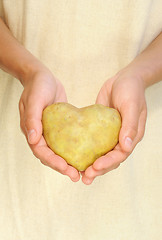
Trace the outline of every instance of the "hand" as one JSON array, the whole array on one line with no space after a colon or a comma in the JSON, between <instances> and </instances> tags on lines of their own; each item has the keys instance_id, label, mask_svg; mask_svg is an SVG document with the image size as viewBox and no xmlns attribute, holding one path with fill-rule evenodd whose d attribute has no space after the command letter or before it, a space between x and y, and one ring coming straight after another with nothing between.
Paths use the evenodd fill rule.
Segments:
<instances>
[{"instance_id":1,"label":"hand","mask_svg":"<svg viewBox=\"0 0 162 240\"><path fill-rule=\"evenodd\" d=\"M119 142L114 149L105 155L101 157L94 162L92 166L88 167L85 172L82 173L82 181L86 184L91 184L96 176L102 175L116 168L128 157L135 147L137 143L141 140L144 134L146 119L147 112L146 107L145 94L144 96L145 89L143 81L138 75L133 73L129 68L126 68L110 79L105 82L99 93L97 98L96 103L115 108L120 112L122 119L122 125L119 136Z\"/></svg>"},{"instance_id":2,"label":"hand","mask_svg":"<svg viewBox=\"0 0 162 240\"><path fill-rule=\"evenodd\" d=\"M24 90L21 96L19 104L20 118L20 125L22 130L25 135L29 145L33 153L44 165L48 166L57 171L61 173L70 177L72 181L77 181L80 179L80 175L76 169L68 165L64 159L57 155L48 147L42 134L42 124L41 122L43 109L47 106L56 102L67 102L67 100L64 88L60 82L55 78L53 76L50 71L44 70L36 73L31 76L25 82L24 86Z\"/></svg>"}]
</instances>

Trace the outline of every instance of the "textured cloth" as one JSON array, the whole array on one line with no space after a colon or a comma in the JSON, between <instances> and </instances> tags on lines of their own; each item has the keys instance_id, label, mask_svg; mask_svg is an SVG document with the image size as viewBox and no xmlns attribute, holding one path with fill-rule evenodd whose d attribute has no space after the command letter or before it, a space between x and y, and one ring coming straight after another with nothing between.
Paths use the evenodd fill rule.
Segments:
<instances>
[{"instance_id":1,"label":"textured cloth","mask_svg":"<svg viewBox=\"0 0 162 240\"><path fill-rule=\"evenodd\" d=\"M84 185L81 181L74 183L67 177L62 175L43 165L33 155L19 127L19 121L18 102L23 89L18 80L0 70L0 239L9 240L95 240L103 239L120 240L161 240L162 236L161 186L162 154L161 142L162 130L162 82L154 85L146 90L146 97L148 109L148 116L145 135L142 141L137 146L129 158L117 169L101 177L96 178L93 184L89 186ZM93 104L102 85L106 80L129 63L160 33L162 25L162 0L140 0L122 0L118 1L108 0L43 0L39 1L33 0L0 0L0 13L13 34L23 45L43 62L64 85L70 103L78 107Z\"/></svg>"}]
</instances>

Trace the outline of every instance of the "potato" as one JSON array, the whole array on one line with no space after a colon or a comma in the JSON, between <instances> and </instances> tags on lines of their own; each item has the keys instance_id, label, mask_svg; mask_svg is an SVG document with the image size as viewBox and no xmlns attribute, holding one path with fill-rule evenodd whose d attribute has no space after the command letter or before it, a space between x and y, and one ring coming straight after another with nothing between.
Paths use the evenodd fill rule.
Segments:
<instances>
[{"instance_id":1,"label":"potato","mask_svg":"<svg viewBox=\"0 0 162 240\"><path fill-rule=\"evenodd\" d=\"M87 107L81 108L77 108L70 104L66 103L57 103L49 106L44 109L42 118L43 130L43 134L48 146L58 155L65 159L69 165L71 165L80 171L84 171L88 166L92 165L95 160L108 152L113 149L118 142L119 137L119 133L121 126L121 119L120 115L116 109L110 108L104 106L99 104L95 104Z\"/></svg>"}]
</instances>

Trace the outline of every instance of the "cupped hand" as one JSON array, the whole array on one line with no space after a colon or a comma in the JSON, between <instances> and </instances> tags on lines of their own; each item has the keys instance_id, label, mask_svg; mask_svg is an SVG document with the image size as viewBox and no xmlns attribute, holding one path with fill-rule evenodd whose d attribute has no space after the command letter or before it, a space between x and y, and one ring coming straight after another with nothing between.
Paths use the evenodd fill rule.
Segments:
<instances>
[{"instance_id":1,"label":"cupped hand","mask_svg":"<svg viewBox=\"0 0 162 240\"><path fill-rule=\"evenodd\" d=\"M64 88L60 82L54 77L50 71L42 69L44 70L39 71L31 75L30 78L26 79L24 86L24 89L19 102L20 120L20 125L22 130L26 137L28 143L33 153L44 165L48 166L62 174L66 175L70 177L72 181L77 181L80 179L80 175L76 169L68 165L64 159L57 155L48 147L42 134L42 121L41 123L43 109L47 106L54 103L59 102L67 102L66 94Z\"/></svg>"},{"instance_id":2,"label":"cupped hand","mask_svg":"<svg viewBox=\"0 0 162 240\"><path fill-rule=\"evenodd\" d=\"M97 104L102 104L106 106L116 108L121 115L122 121L122 126L119 135L119 142L113 150L109 152L105 155L99 158L94 162L92 166L88 167L85 172L82 173L82 182L88 185L92 183L96 176L102 175L112 170L117 168L131 153L137 144L142 138L144 134L147 112L145 97L145 88L144 83L140 76L136 72L136 74L127 68L121 71L113 77L105 82L98 94L96 101Z\"/></svg>"}]
</instances>

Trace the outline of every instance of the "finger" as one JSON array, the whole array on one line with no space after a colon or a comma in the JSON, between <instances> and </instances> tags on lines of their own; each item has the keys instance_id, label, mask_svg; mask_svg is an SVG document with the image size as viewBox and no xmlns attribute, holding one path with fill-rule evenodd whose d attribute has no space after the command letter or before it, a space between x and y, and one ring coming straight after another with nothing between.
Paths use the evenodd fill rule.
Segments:
<instances>
[{"instance_id":1,"label":"finger","mask_svg":"<svg viewBox=\"0 0 162 240\"><path fill-rule=\"evenodd\" d=\"M105 106L112 107L114 106L111 106L111 98L112 86L114 81L117 77L117 75L114 76L104 83L96 99L96 104L101 104Z\"/></svg>"},{"instance_id":2,"label":"finger","mask_svg":"<svg viewBox=\"0 0 162 240\"><path fill-rule=\"evenodd\" d=\"M69 166L65 160L59 156L54 153L46 144L45 139L44 141L43 135L42 137L38 144L30 146L32 150L34 155L39 159L40 159L41 163L47 166L64 175L66 175L70 177L72 181L76 182L79 181L80 177L79 173L76 169L71 166Z\"/></svg>"},{"instance_id":3,"label":"finger","mask_svg":"<svg viewBox=\"0 0 162 240\"><path fill-rule=\"evenodd\" d=\"M43 102L41 102L41 99L36 96L34 96L29 98L26 105L25 106L25 110L24 123L28 140L29 144L36 144L40 139L42 135L42 123L41 123L43 107ZM38 100L39 98L39 102Z\"/></svg>"},{"instance_id":4,"label":"finger","mask_svg":"<svg viewBox=\"0 0 162 240\"><path fill-rule=\"evenodd\" d=\"M94 166L90 166L85 172L82 177L82 181L86 184L88 185L92 183L97 176L101 176L109 172L110 171L115 169L121 165L118 163L114 163L108 168L107 168L100 170L96 170L92 167Z\"/></svg>"},{"instance_id":5,"label":"finger","mask_svg":"<svg viewBox=\"0 0 162 240\"><path fill-rule=\"evenodd\" d=\"M99 170L98 171L96 175L103 174L102 170L106 169L107 173L108 172L118 167L129 155L129 153L122 150L119 144L115 147L115 149L108 153L104 156L101 157L94 162L93 167L95 170ZM134 144L136 145L142 138L144 134L147 115L147 114L145 109L141 114L139 119L138 130L136 137L134 140ZM95 176L95 172L88 173L93 177Z\"/></svg>"},{"instance_id":6,"label":"finger","mask_svg":"<svg viewBox=\"0 0 162 240\"><path fill-rule=\"evenodd\" d=\"M73 182L75 182L79 181L80 177L80 175L78 171L73 167L69 165L68 166L68 167L64 173L66 175L70 177Z\"/></svg>"},{"instance_id":7,"label":"finger","mask_svg":"<svg viewBox=\"0 0 162 240\"><path fill-rule=\"evenodd\" d=\"M103 175L104 174L104 170L103 169L101 170L97 170L92 167L94 166L91 166L87 168L85 172L84 176L91 179L91 178L95 178L96 176Z\"/></svg>"},{"instance_id":8,"label":"finger","mask_svg":"<svg viewBox=\"0 0 162 240\"><path fill-rule=\"evenodd\" d=\"M98 95L96 99L96 104L101 104L105 106L109 106L109 95L107 91L106 87L103 86L98 94Z\"/></svg>"},{"instance_id":9,"label":"finger","mask_svg":"<svg viewBox=\"0 0 162 240\"><path fill-rule=\"evenodd\" d=\"M83 174L82 175L82 181L86 184L88 185L92 183L97 176L99 176L103 175L112 170L117 168L118 166L119 168L120 163L114 162L108 167L110 168L106 168L106 167L99 170L96 170L93 166L93 165L87 168Z\"/></svg>"},{"instance_id":10,"label":"finger","mask_svg":"<svg viewBox=\"0 0 162 240\"><path fill-rule=\"evenodd\" d=\"M20 119L20 125L21 131L24 133L22 134L26 134L26 132L24 124L24 105L22 101L20 99L19 103L19 107Z\"/></svg>"},{"instance_id":11,"label":"finger","mask_svg":"<svg viewBox=\"0 0 162 240\"><path fill-rule=\"evenodd\" d=\"M59 93L59 95L57 95L54 102L56 103L59 102L67 102L67 97L65 93Z\"/></svg>"},{"instance_id":12,"label":"finger","mask_svg":"<svg viewBox=\"0 0 162 240\"><path fill-rule=\"evenodd\" d=\"M61 173L63 173L67 170L68 166L68 165L64 159L57 155L49 148L48 147L43 137L43 135L40 140L37 144L34 145L30 145L31 149L32 150L34 155L45 165L50 167L55 170Z\"/></svg>"},{"instance_id":13,"label":"finger","mask_svg":"<svg viewBox=\"0 0 162 240\"><path fill-rule=\"evenodd\" d=\"M89 185L93 182L95 178L89 178L85 176L85 172L83 173L82 174L82 181L85 185Z\"/></svg>"},{"instance_id":14,"label":"finger","mask_svg":"<svg viewBox=\"0 0 162 240\"><path fill-rule=\"evenodd\" d=\"M129 153L122 151L121 146L120 148L119 143L115 148L115 149L109 152L105 155L99 158L93 163L93 167L96 171L100 171L105 170L108 172L116 168L128 157Z\"/></svg>"},{"instance_id":15,"label":"finger","mask_svg":"<svg viewBox=\"0 0 162 240\"><path fill-rule=\"evenodd\" d=\"M119 136L119 142L122 148L125 152L131 152L133 149L135 145L134 140L137 134L138 130L138 126L139 118L140 114L138 105L133 103L129 104L126 104L122 107L120 111L122 119L122 125Z\"/></svg>"},{"instance_id":16,"label":"finger","mask_svg":"<svg viewBox=\"0 0 162 240\"><path fill-rule=\"evenodd\" d=\"M145 128L147 116L147 110L145 109L141 112L138 125L138 127L137 142L141 141L143 137L145 132Z\"/></svg>"},{"instance_id":17,"label":"finger","mask_svg":"<svg viewBox=\"0 0 162 240\"><path fill-rule=\"evenodd\" d=\"M56 95L54 100L55 104L57 102L67 102L67 96L65 92L65 90L62 84L57 80L57 88Z\"/></svg>"},{"instance_id":18,"label":"finger","mask_svg":"<svg viewBox=\"0 0 162 240\"><path fill-rule=\"evenodd\" d=\"M83 174L82 172L82 182L87 185L90 185L94 180L97 176L102 175L106 172L103 171L105 170L97 171L92 167L94 166L90 166L90 168L89 166Z\"/></svg>"},{"instance_id":19,"label":"finger","mask_svg":"<svg viewBox=\"0 0 162 240\"><path fill-rule=\"evenodd\" d=\"M94 162L92 166L88 167L85 172L82 173L82 180L84 183L89 185L90 184L94 181L95 177L102 175L119 167L122 162L127 158L129 154L125 152L123 152L119 144L115 147L115 149L109 152L105 155L99 158Z\"/></svg>"}]
</instances>

